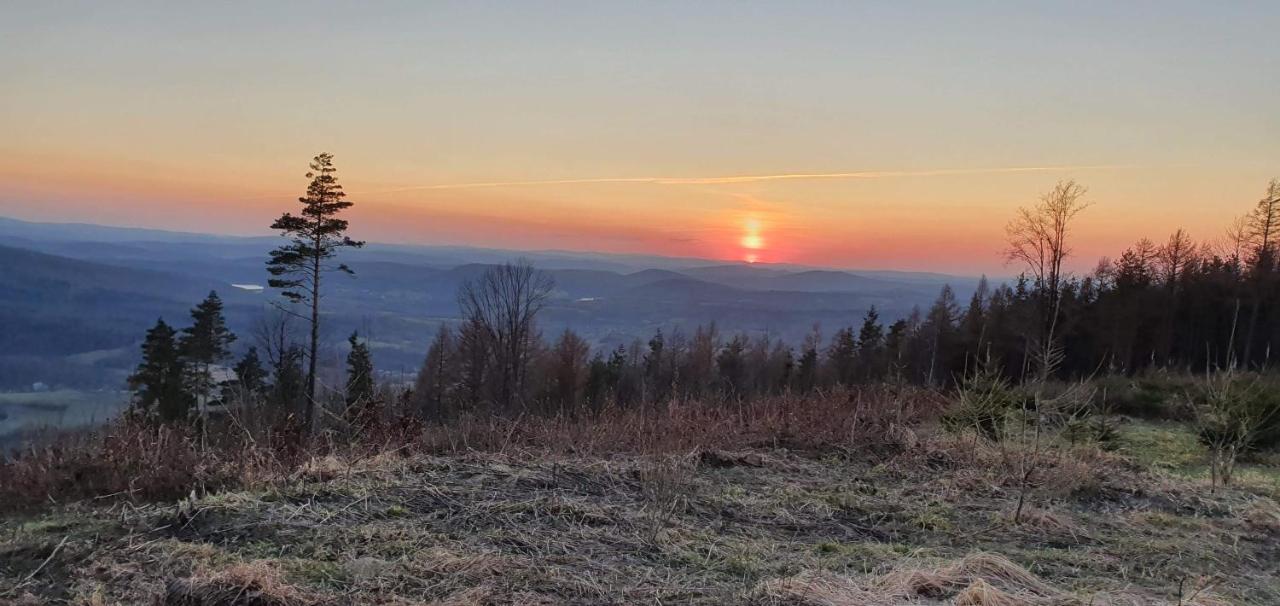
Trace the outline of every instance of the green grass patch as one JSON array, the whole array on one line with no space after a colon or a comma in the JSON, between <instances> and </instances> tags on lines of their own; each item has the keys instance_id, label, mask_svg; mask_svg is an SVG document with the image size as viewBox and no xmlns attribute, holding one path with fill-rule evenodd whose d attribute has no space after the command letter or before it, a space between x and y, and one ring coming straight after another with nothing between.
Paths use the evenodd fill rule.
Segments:
<instances>
[{"instance_id":1,"label":"green grass patch","mask_svg":"<svg viewBox=\"0 0 1280 606\"><path fill-rule=\"evenodd\" d=\"M1120 427L1118 446L1118 451L1138 463L1153 470L1188 479L1208 481L1211 477L1207 449L1199 440L1193 426L1188 423L1170 422L1136 421ZM1273 493L1280 493L1280 466L1274 465L1274 457L1254 454L1239 461L1236 468L1234 483L1264 489Z\"/></svg>"},{"instance_id":2,"label":"green grass patch","mask_svg":"<svg viewBox=\"0 0 1280 606\"><path fill-rule=\"evenodd\" d=\"M1137 421L1121 427L1117 450L1142 465L1155 469L1173 473L1186 477L1196 477L1207 472L1207 451L1199 441L1195 432L1189 425L1183 423Z\"/></svg>"}]
</instances>

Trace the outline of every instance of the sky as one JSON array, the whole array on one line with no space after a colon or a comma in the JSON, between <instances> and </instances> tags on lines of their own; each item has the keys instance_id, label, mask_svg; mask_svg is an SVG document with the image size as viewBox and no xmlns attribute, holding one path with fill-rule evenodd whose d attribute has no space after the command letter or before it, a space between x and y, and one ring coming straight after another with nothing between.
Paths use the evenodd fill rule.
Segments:
<instances>
[{"instance_id":1,"label":"sky","mask_svg":"<svg viewBox=\"0 0 1280 606\"><path fill-rule=\"evenodd\" d=\"M310 157L331 152L351 201L351 236L372 241L640 253L835 267L1009 273L1001 257L1006 221L1061 179L1079 180L1092 203L1074 230L1075 267L1086 268L1144 236L1159 241L1179 226L1208 241L1257 201L1280 169L1280 2L455 2L312 2L4 2L0 38L0 215L30 220L87 222L233 234L265 234L276 215L296 208Z\"/></svg>"}]
</instances>

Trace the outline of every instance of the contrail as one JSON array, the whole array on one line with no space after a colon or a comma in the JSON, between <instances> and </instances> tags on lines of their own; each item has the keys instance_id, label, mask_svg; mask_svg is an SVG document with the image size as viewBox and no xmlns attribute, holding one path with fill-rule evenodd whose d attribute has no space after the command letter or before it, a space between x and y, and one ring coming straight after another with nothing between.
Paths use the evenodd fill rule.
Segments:
<instances>
[{"instance_id":1,"label":"contrail","mask_svg":"<svg viewBox=\"0 0 1280 606\"><path fill-rule=\"evenodd\" d=\"M1038 172L1121 168L1116 165L1086 165L1082 166L1053 166L926 170L920 171L871 171L816 173L789 173L765 175L746 175L699 177L629 177L477 182L412 186L350 193L363 194L434 190L449 190L529 186L620 183L641 183L671 185L708 185L790 180L876 179L883 178Z\"/></svg>"}]
</instances>

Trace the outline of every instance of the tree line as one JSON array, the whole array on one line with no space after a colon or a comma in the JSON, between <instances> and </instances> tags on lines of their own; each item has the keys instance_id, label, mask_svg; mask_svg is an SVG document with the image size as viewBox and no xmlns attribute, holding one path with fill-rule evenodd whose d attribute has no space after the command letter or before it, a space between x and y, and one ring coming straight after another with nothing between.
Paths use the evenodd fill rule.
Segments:
<instances>
[{"instance_id":1,"label":"tree line","mask_svg":"<svg viewBox=\"0 0 1280 606\"><path fill-rule=\"evenodd\" d=\"M722 333L715 325L657 330L651 338L600 352L570 329L548 339L538 330L537 317L555 287L549 277L523 260L493 267L458 289L460 321L443 325L430 343L414 385L396 390L379 389L367 344L351 335L345 383L321 395L317 390L321 279L327 272L353 273L334 259L341 248L363 245L346 236L347 222L337 216L351 205L338 185L330 154L315 157L300 215L285 214L272 225L289 239L268 261L272 285L284 296L277 319L258 328L258 347L251 347L223 381L214 381L210 369L226 360L233 337L225 327L216 293L192 311L192 326L179 332L160 321L146 334L142 362L130 382L137 391L136 409L166 421L187 418L210 403L246 402L297 417L308 431L315 427L322 409L338 401L350 420L387 405L430 420L479 413L593 414L611 406L655 406L674 399L740 399L785 392L806 392L856 384L895 382L946 388L979 371L1019 383L1163 369L1200 372L1207 369L1271 367L1271 345L1280 341L1280 182L1272 181L1263 198L1222 236L1197 243L1181 229L1159 244L1144 239L1080 277L1066 271L1074 220L1089 207L1083 186L1063 181L1009 222L1006 256L1021 272L1012 284L990 285L984 277L969 300L961 302L947 285L932 305L888 322L873 307L858 321L826 332L818 325L799 343L786 343L768 334ZM308 338L298 344L289 328L289 320L305 322Z\"/></svg>"},{"instance_id":2,"label":"tree line","mask_svg":"<svg viewBox=\"0 0 1280 606\"><path fill-rule=\"evenodd\" d=\"M1008 257L1025 270L1013 284L990 285L984 277L968 302L958 300L951 286L944 286L933 304L892 322L883 321L873 306L860 321L824 334L817 325L801 344L789 344L766 334L721 334L714 325L657 332L648 340L594 353L585 340L568 329L548 343L527 327L516 342L494 333L487 318L466 312L459 328L443 327L431 344L412 395L417 409L433 417L487 409L598 410L607 405L644 405L674 398L745 397L888 381L946 388L977 372L992 372L1015 383L1044 379L1071 379L1110 374L1132 375L1153 369L1193 372L1234 367L1258 369L1271 366L1271 344L1280 342L1280 282L1277 278L1276 231L1280 226L1280 183L1271 182L1263 199L1221 238L1197 243L1181 228L1159 245L1143 238L1114 260L1102 259L1093 271L1078 277L1065 272L1071 222L1085 208L1083 188L1072 182L1062 183L1010 222ZM511 363L524 364L517 402L506 387L499 394L490 378ZM502 353L499 343L519 343L519 354ZM528 265L497 270L535 273Z\"/></svg>"}]
</instances>

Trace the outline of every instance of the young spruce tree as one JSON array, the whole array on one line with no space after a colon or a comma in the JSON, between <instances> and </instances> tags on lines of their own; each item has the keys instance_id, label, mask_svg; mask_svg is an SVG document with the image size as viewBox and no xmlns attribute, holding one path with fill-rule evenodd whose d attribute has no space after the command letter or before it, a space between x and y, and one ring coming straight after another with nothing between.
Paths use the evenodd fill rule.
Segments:
<instances>
[{"instance_id":1,"label":"young spruce tree","mask_svg":"<svg viewBox=\"0 0 1280 606\"><path fill-rule=\"evenodd\" d=\"M316 416L316 374L320 327L321 278L328 271L338 271L349 274L355 273L344 264L333 265L331 261L342 247L363 247L363 242L353 240L345 235L349 223L337 214L351 206L337 180L331 154L323 153L314 158L306 177L312 180L304 196L299 199L303 206L300 215L285 213L270 226L289 239L289 243L271 251L267 266L272 277L269 286L282 290L282 295L294 303L299 303L309 308L310 335L307 360L305 425L308 431L312 429Z\"/></svg>"},{"instance_id":2,"label":"young spruce tree","mask_svg":"<svg viewBox=\"0 0 1280 606\"><path fill-rule=\"evenodd\" d=\"M236 336L227 328L222 303L216 292L210 292L206 299L191 310L192 325L183 330L179 342L179 349L182 356L188 361L191 387L203 414L203 410L215 388L211 371L211 366L227 359L230 355L230 345L236 340Z\"/></svg>"},{"instance_id":3,"label":"young spruce tree","mask_svg":"<svg viewBox=\"0 0 1280 606\"><path fill-rule=\"evenodd\" d=\"M193 398L187 387L187 367L179 352L174 329L161 319L146 334L142 347L143 359L128 380L130 388L135 391L135 411L146 417L155 417L166 423L185 420L189 413Z\"/></svg>"},{"instance_id":4,"label":"young spruce tree","mask_svg":"<svg viewBox=\"0 0 1280 606\"><path fill-rule=\"evenodd\" d=\"M248 394L259 394L265 391L266 385L267 372L263 367L256 347L250 347L244 356L232 369L235 374L241 388Z\"/></svg>"},{"instance_id":5,"label":"young spruce tree","mask_svg":"<svg viewBox=\"0 0 1280 606\"><path fill-rule=\"evenodd\" d=\"M300 408L304 408L305 375L301 365L304 354L301 347L294 345L282 350L277 358L273 361L271 373L271 384L267 397L268 405L274 410L288 416L294 415Z\"/></svg>"},{"instance_id":6,"label":"young spruce tree","mask_svg":"<svg viewBox=\"0 0 1280 606\"><path fill-rule=\"evenodd\" d=\"M350 350L347 359L348 372L346 383L346 400L348 405L367 404L373 400L374 394L373 366L370 352L366 343L359 340L358 333L353 333L349 338Z\"/></svg>"}]
</instances>

